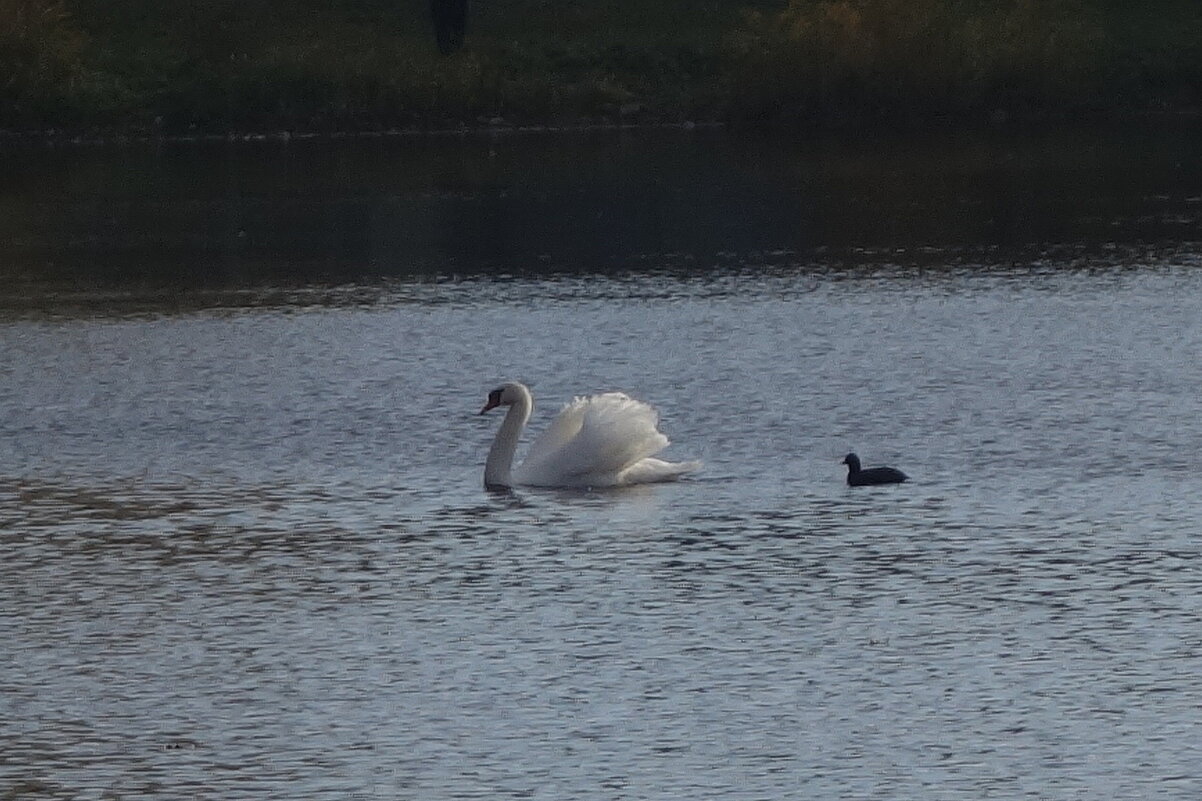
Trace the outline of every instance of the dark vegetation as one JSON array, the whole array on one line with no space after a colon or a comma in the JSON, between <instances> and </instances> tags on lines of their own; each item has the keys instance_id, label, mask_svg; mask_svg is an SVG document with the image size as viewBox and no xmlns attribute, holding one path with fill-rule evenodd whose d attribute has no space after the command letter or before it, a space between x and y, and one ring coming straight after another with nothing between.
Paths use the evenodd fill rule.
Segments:
<instances>
[{"instance_id":1,"label":"dark vegetation","mask_svg":"<svg viewBox=\"0 0 1202 801\"><path fill-rule=\"evenodd\" d=\"M147 133L364 130L600 121L727 120L826 126L879 121L951 119L968 121L1193 112L1202 100L1202 3L1197 0L818 0L472 0L464 43L436 40L430 0L0 0L0 130Z\"/></svg>"}]
</instances>

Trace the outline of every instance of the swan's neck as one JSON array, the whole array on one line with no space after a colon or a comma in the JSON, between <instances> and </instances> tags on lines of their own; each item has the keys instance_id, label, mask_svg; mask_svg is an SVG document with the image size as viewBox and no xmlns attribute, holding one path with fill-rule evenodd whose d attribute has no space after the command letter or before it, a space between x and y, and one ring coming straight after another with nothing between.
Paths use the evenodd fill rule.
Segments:
<instances>
[{"instance_id":1,"label":"swan's neck","mask_svg":"<svg viewBox=\"0 0 1202 801\"><path fill-rule=\"evenodd\" d=\"M532 410L533 402L528 392L524 392L516 403L511 405L494 440L487 458L483 483L487 486L512 486L512 464L518 441Z\"/></svg>"}]
</instances>

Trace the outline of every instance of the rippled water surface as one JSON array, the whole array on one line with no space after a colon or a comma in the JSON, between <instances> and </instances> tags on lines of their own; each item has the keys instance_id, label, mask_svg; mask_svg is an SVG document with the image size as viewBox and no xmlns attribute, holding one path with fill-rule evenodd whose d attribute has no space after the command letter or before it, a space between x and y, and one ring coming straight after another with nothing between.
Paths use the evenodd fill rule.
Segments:
<instances>
[{"instance_id":1,"label":"rippled water surface","mask_svg":"<svg viewBox=\"0 0 1202 801\"><path fill-rule=\"evenodd\" d=\"M290 153L42 153L9 196L0 336L0 796L18 798L762 799L767 798L1196 798L1202 790L1202 358L1202 186L1192 145L1172 142L960 147L809 151L674 133L621 142L472 141ZM618 491L484 491L482 463L500 418L476 415L488 390L507 377L533 385L536 430L572 395L619 388L657 405L673 458L702 458L704 470L680 483ZM848 450L911 474L904 486L848 489L839 462ZM158 193L138 199L129 184L149 170Z\"/></svg>"}]
</instances>

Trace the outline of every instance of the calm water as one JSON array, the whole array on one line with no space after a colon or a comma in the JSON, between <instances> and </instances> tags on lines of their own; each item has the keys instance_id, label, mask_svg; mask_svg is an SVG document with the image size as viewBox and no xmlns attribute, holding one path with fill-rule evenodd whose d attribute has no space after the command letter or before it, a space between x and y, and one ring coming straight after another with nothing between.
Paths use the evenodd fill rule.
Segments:
<instances>
[{"instance_id":1,"label":"calm water","mask_svg":"<svg viewBox=\"0 0 1202 801\"><path fill-rule=\"evenodd\" d=\"M19 798L591 799L1198 798L1202 783L1202 193L1201 138L1180 133L895 142L772 143L705 131L225 147L185 146L7 151L0 266L0 796ZM475 415L496 382L512 376L534 386L536 430L573 394L621 388L658 406L673 458L703 458L704 471L681 483L612 492L483 491L481 469L500 417ZM839 462L848 450L911 474L909 485L850 490Z\"/></svg>"}]
</instances>

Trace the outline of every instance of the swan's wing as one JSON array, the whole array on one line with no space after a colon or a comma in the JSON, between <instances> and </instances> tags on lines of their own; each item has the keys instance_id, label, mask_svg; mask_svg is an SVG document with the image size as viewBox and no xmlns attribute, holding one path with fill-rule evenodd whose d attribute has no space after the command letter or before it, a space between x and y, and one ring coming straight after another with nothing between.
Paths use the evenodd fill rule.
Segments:
<instances>
[{"instance_id":1,"label":"swan's wing","mask_svg":"<svg viewBox=\"0 0 1202 801\"><path fill-rule=\"evenodd\" d=\"M583 460L582 471L602 474L617 473L665 448L669 443L668 438L657 430L658 414L651 405L633 399L621 393L607 393L592 398L586 407L582 427L572 444L572 451Z\"/></svg>"},{"instance_id":2,"label":"swan's wing","mask_svg":"<svg viewBox=\"0 0 1202 801\"><path fill-rule=\"evenodd\" d=\"M668 439L656 429L658 415L650 405L616 392L576 399L565 407L545 433L535 442L520 469L524 483L625 483L618 474L668 446Z\"/></svg>"},{"instance_id":3,"label":"swan's wing","mask_svg":"<svg viewBox=\"0 0 1202 801\"><path fill-rule=\"evenodd\" d=\"M533 464L544 460L550 455L556 452L576 436L582 426L586 407L591 399L578 397L571 402L565 404L548 428L539 435L530 447L525 460L525 464Z\"/></svg>"}]
</instances>

